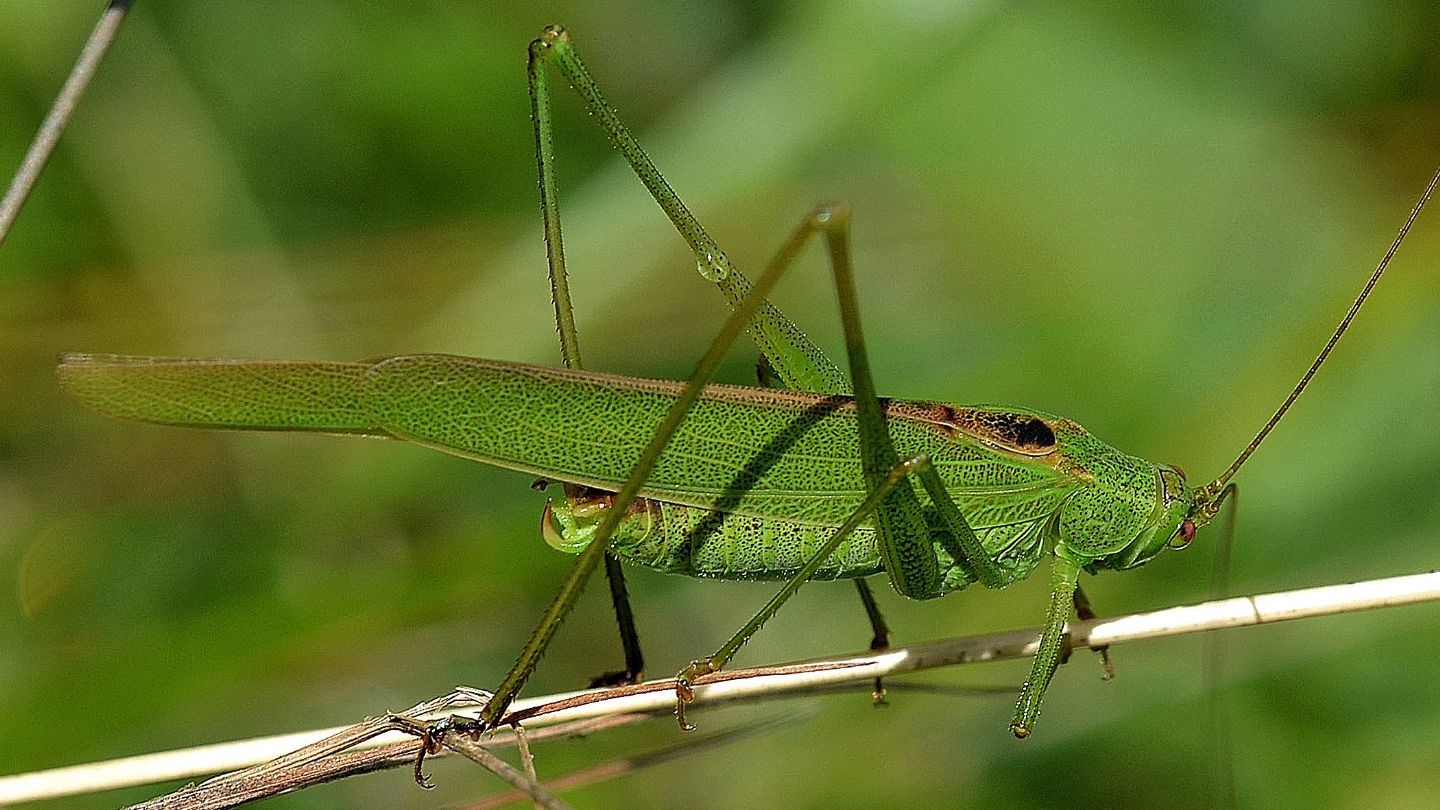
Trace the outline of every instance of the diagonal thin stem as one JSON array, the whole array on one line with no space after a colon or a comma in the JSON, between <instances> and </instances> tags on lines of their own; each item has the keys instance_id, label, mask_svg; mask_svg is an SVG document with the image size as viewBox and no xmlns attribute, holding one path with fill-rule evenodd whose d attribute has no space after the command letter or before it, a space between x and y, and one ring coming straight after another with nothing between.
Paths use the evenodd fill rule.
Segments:
<instances>
[{"instance_id":1,"label":"diagonal thin stem","mask_svg":"<svg viewBox=\"0 0 1440 810\"><path fill-rule=\"evenodd\" d=\"M25 202L49 159L79 100L84 93L115 36L133 0L111 0L93 30L66 81L26 153L0 204L0 245L4 242Z\"/></svg>"}]
</instances>

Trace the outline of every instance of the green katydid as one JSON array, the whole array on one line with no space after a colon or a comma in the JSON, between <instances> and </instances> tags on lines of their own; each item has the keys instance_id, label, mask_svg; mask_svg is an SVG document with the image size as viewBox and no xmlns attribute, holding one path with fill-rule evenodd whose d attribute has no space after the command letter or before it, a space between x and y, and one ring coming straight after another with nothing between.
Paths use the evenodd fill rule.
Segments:
<instances>
[{"instance_id":1,"label":"green katydid","mask_svg":"<svg viewBox=\"0 0 1440 810\"><path fill-rule=\"evenodd\" d=\"M568 497L549 507L547 539L581 556L516 664L478 720L440 724L429 742L452 730L475 732L498 724L589 575L608 551L631 563L694 576L785 580L778 595L724 647L682 672L677 691L682 705L695 678L720 668L799 585L810 579L857 578L883 571L901 594L921 600L977 583L998 588L1028 576L1049 556L1053 586L1041 643L1010 727L1018 737L1029 734L1064 648L1063 633L1081 570L1136 568L1168 547L1182 547L1217 513L1231 489L1230 479L1298 396L1345 330L1436 184L1438 172L1352 308L1292 394L1224 474L1197 489L1175 467L1143 461L1106 446L1069 420L1026 409L879 400L870 379L849 263L846 211L826 205L805 221L752 286L678 199L605 101L561 28L550 28L531 46L530 77L552 287L567 370L442 355L406 355L365 363L187 360L70 354L58 369L65 390L107 414L163 424L250 430L298 430L401 438L569 484ZM693 250L703 272L722 289L734 311L687 383L651 381L581 371L565 273L551 143L547 66L559 67ZM765 299L811 235L822 235L830 252L849 358L849 377ZM745 329L784 389L706 386L721 357Z\"/></svg>"}]
</instances>

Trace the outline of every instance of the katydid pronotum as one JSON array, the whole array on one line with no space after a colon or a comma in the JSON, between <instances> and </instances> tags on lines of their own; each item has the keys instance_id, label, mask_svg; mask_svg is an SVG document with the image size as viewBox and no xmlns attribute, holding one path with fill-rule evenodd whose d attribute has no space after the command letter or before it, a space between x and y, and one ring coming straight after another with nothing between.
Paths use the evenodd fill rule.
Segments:
<instances>
[{"instance_id":1,"label":"katydid pronotum","mask_svg":"<svg viewBox=\"0 0 1440 810\"><path fill-rule=\"evenodd\" d=\"M475 732L498 724L588 577L608 552L631 563L697 576L785 580L779 594L725 646L681 673L677 704L683 708L692 680L720 668L799 585L813 578L856 578L884 571L899 593L919 599L936 597L974 582L997 588L1026 577L1048 556L1053 587L1040 648L1010 724L1017 737L1029 734L1063 650L1063 632L1081 570L1135 568L1166 548L1183 546L1217 513L1230 491L1230 479L1302 390L1358 310L1436 182L1431 183L1351 310L1288 399L1226 472L1205 486L1191 488L1178 468L1143 461L1107 447L1069 420L1025 409L879 400L870 381L849 265L846 210L824 205L805 221L752 286L669 188L599 92L561 29L551 28L531 48L530 74L549 263L567 370L439 355L400 356L367 363L297 363L70 355L58 371L67 391L107 414L165 424L252 430L302 430L399 438L567 483L567 497L549 508L547 538L581 556L519 660L479 718L437 725L429 742L450 731ZM702 272L722 289L734 311L694 374L684 385L582 372L564 272L545 70L558 66L693 250ZM829 251L846 337L848 377L765 298L809 238L819 235ZM770 388L706 387L722 355L747 328L778 385Z\"/></svg>"}]
</instances>

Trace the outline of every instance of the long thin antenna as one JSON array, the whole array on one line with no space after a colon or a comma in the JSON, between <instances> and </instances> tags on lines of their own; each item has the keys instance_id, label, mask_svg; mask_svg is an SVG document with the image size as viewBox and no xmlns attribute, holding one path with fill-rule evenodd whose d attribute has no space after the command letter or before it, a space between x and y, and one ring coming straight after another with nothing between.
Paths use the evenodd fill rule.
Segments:
<instances>
[{"instance_id":1,"label":"long thin antenna","mask_svg":"<svg viewBox=\"0 0 1440 810\"><path fill-rule=\"evenodd\" d=\"M31 144L0 204L0 245L4 242L29 194L53 151L78 101L83 94L115 36L132 0L111 0L94 28L72 70Z\"/></svg>"},{"instance_id":2,"label":"long thin antenna","mask_svg":"<svg viewBox=\"0 0 1440 810\"><path fill-rule=\"evenodd\" d=\"M1255 437L1223 474L1202 489L1202 502L1213 509L1204 510L1210 518L1219 506L1219 496L1228 482L1266 437L1304 390L1343 335L1403 242L1416 219L1440 181L1440 168L1436 169L1427 186L1369 279L1324 347L1286 399Z\"/></svg>"}]
</instances>

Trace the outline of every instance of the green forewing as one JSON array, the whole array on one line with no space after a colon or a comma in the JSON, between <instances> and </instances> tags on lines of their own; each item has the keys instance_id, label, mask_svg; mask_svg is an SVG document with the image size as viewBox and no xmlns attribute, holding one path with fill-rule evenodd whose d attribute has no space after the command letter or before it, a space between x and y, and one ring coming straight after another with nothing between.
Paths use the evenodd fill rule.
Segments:
<instances>
[{"instance_id":1,"label":"green forewing","mask_svg":"<svg viewBox=\"0 0 1440 810\"><path fill-rule=\"evenodd\" d=\"M309 431L351 434L386 435L363 409L359 397L369 364L283 361L197 360L94 354L66 354L57 369L57 378L63 389L93 409L112 416L167 425L246 430Z\"/></svg>"},{"instance_id":2,"label":"green forewing","mask_svg":"<svg viewBox=\"0 0 1440 810\"><path fill-rule=\"evenodd\" d=\"M227 429L308 431L397 437L535 475L613 490L620 488L682 384L446 355L404 355L366 363L198 360L68 354L56 373L65 389L91 407L114 416L162 424ZM816 525L837 525L863 500L856 413L849 398L780 390L709 385L649 477L642 494L661 501ZM902 407L887 419L900 455L928 454L974 528L1017 526L1047 518L1077 482L1042 463L995 451L963 433L904 415Z\"/></svg>"},{"instance_id":3,"label":"green forewing","mask_svg":"<svg viewBox=\"0 0 1440 810\"><path fill-rule=\"evenodd\" d=\"M537 474L613 490L624 480L683 384L445 355L414 355L379 361L367 376L363 403L378 423L395 435L454 453ZM832 526L847 517L863 499L856 414L848 398L789 391L712 385L687 417L645 484L644 495L660 500ZM976 502L986 526L1034 519L1039 512L1024 508L1030 502L1049 515L1056 489L1069 489L1075 482L1044 466L1006 457L919 421L892 417L889 426L900 454L928 453L955 493Z\"/></svg>"}]
</instances>

